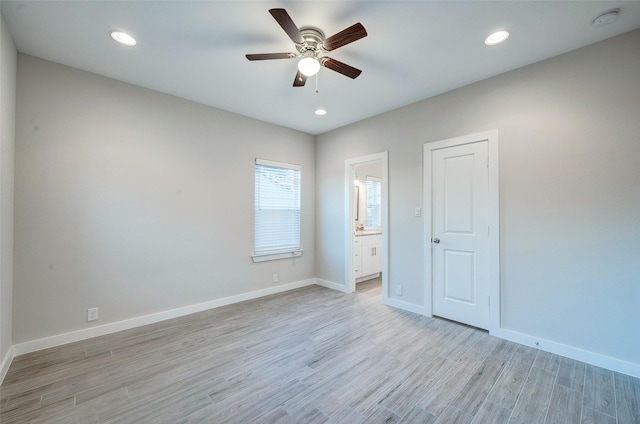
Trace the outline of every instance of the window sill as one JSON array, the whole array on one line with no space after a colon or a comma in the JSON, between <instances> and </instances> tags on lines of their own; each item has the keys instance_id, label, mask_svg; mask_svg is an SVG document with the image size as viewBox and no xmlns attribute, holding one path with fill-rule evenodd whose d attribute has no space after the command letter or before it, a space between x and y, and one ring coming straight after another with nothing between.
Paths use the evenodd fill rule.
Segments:
<instances>
[{"instance_id":1,"label":"window sill","mask_svg":"<svg viewBox=\"0 0 640 424\"><path fill-rule=\"evenodd\" d=\"M251 256L254 263L276 260L292 258L301 257L303 253L303 249L298 249L293 251L267 254L263 254L255 255L255 254Z\"/></svg>"}]
</instances>

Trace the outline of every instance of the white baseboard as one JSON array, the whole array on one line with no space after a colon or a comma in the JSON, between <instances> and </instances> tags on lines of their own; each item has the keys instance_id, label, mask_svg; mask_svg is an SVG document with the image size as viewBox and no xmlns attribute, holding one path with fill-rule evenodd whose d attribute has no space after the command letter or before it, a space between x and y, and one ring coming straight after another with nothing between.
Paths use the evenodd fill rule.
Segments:
<instances>
[{"instance_id":1,"label":"white baseboard","mask_svg":"<svg viewBox=\"0 0 640 424\"><path fill-rule=\"evenodd\" d=\"M315 284L318 285L331 289L339 291L346 293L351 293L351 292L348 287L344 286L346 285L339 284L325 280L316 278L315 280Z\"/></svg>"},{"instance_id":2,"label":"white baseboard","mask_svg":"<svg viewBox=\"0 0 640 424\"><path fill-rule=\"evenodd\" d=\"M638 378L640 378L640 364L630 362L589 351L575 347L539 338L529 335L506 329L501 328L490 332L491 335L504 339L552 353L618 372ZM423 306L388 298L383 300L383 304L422 315L430 316Z\"/></svg>"},{"instance_id":3,"label":"white baseboard","mask_svg":"<svg viewBox=\"0 0 640 424\"><path fill-rule=\"evenodd\" d=\"M376 273L356 278L356 284L357 284L361 282L367 281L371 279L380 277L381 275L381 273L379 272L377 273Z\"/></svg>"},{"instance_id":4,"label":"white baseboard","mask_svg":"<svg viewBox=\"0 0 640 424\"><path fill-rule=\"evenodd\" d=\"M146 325L203 311L244 301L258 298L291 290L315 284L315 279L308 279L292 283L275 286L269 288L218 299L134 318L53 336L17 344L13 346L13 355L16 356L37 351L44 349L129 329Z\"/></svg>"},{"instance_id":5,"label":"white baseboard","mask_svg":"<svg viewBox=\"0 0 640 424\"><path fill-rule=\"evenodd\" d=\"M390 298L385 298L387 299L383 299L383 304L389 306L411 312L426 316L431 316L427 312L424 306L419 305L399 300Z\"/></svg>"},{"instance_id":6,"label":"white baseboard","mask_svg":"<svg viewBox=\"0 0 640 424\"><path fill-rule=\"evenodd\" d=\"M133 328L240 302L283 292L315 284L349 294L348 288L343 285L320 279L310 279L282 285L179 308L94 327L18 344L11 346L0 364L0 386L14 357L23 354ZM490 333L497 337L537 348L552 353L632 376L640 378L640 364L625 361L585 350L506 329L499 329ZM403 310L427 316L426 310L423 306L388 298L383 300L383 304Z\"/></svg>"},{"instance_id":7,"label":"white baseboard","mask_svg":"<svg viewBox=\"0 0 640 424\"><path fill-rule=\"evenodd\" d=\"M525 345L580 361L635 377L640 379L640 364L630 362L600 354L563 344L539 338L507 329L499 329L490 333L497 337Z\"/></svg>"},{"instance_id":8,"label":"white baseboard","mask_svg":"<svg viewBox=\"0 0 640 424\"><path fill-rule=\"evenodd\" d=\"M426 310L423 306L414 304L407 302L401 301L396 299L384 298L382 302L385 305L412 312L422 315L430 316ZM327 288L339 291L346 293L352 293L345 285L336 283L321 279L316 278L315 281L316 284Z\"/></svg>"},{"instance_id":9,"label":"white baseboard","mask_svg":"<svg viewBox=\"0 0 640 424\"><path fill-rule=\"evenodd\" d=\"M10 346L5 356L0 364L0 386L1 386L14 357L14 347Z\"/></svg>"}]
</instances>

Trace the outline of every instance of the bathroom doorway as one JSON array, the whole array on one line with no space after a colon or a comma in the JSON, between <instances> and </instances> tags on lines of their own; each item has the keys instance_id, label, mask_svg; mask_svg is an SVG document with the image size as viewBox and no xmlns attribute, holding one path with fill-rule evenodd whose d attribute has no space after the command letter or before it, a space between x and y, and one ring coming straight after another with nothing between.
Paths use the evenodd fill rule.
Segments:
<instances>
[{"instance_id":1,"label":"bathroom doorway","mask_svg":"<svg viewBox=\"0 0 640 424\"><path fill-rule=\"evenodd\" d=\"M356 292L356 284L366 282L368 286L378 281L382 286L382 295L383 303L388 297L388 183L388 152L382 152L376 154L350 159L345 162L346 211L345 216L345 244L346 248L345 269L346 292Z\"/></svg>"}]
</instances>

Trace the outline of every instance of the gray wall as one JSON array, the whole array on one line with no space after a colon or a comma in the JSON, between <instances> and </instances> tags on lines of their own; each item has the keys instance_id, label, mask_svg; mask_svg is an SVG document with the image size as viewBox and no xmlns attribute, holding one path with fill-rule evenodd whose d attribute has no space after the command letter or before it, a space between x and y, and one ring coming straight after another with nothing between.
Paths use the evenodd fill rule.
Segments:
<instances>
[{"instance_id":1,"label":"gray wall","mask_svg":"<svg viewBox=\"0 0 640 424\"><path fill-rule=\"evenodd\" d=\"M0 14L0 362L1 364L12 344L12 297L13 275L13 233L14 199L14 170L16 99L16 72L17 52L2 16Z\"/></svg>"},{"instance_id":2,"label":"gray wall","mask_svg":"<svg viewBox=\"0 0 640 424\"><path fill-rule=\"evenodd\" d=\"M14 344L216 299L273 287L272 273L279 273L279 285L314 278L314 200L315 185L314 137L21 54L18 58L18 81L16 145ZM254 161L255 157L302 164L302 258L253 264L250 257L253 247ZM89 307L99 307L99 322L86 323L86 314Z\"/></svg>"},{"instance_id":3,"label":"gray wall","mask_svg":"<svg viewBox=\"0 0 640 424\"><path fill-rule=\"evenodd\" d=\"M414 218L414 208L422 205L422 151L423 143L495 128L500 130L500 175L502 327L635 363L640 357L639 325L640 285L640 119L640 30L487 80L317 137L313 137L31 57L18 55L18 105L15 132L15 243L14 290L11 294L12 154L14 113L10 93L15 91L15 50L2 24L2 208L2 283L0 287L0 354L5 354L9 345L273 286L271 274L278 271L281 284L317 277L344 285L344 160L389 150L390 222L390 285L403 284L403 301L420 305L424 298L422 218ZM299 163L303 166L303 217L302 240L305 253L301 259L252 264L249 257L252 249L253 161L255 157ZM86 308L100 307L100 321L86 324ZM11 337L11 299L13 295L13 341Z\"/></svg>"},{"instance_id":4,"label":"gray wall","mask_svg":"<svg viewBox=\"0 0 640 424\"><path fill-rule=\"evenodd\" d=\"M414 208L422 205L422 155L423 143L499 128L501 265L501 300L502 328L635 363L640 363L640 312L640 126L640 31L636 31L432 98L319 136L316 141L317 229L316 277L344 285L344 160L382 151L389 151L390 285L403 284L405 301L422 306L424 297L423 246L429 235L423 234L422 218L413 218Z\"/></svg>"}]
</instances>

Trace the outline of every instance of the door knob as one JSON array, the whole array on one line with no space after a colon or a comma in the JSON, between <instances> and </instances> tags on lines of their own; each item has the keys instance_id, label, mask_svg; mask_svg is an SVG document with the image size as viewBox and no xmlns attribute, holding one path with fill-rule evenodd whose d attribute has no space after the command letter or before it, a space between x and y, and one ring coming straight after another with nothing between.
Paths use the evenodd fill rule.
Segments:
<instances>
[{"instance_id":1,"label":"door knob","mask_svg":"<svg viewBox=\"0 0 640 424\"><path fill-rule=\"evenodd\" d=\"M440 239L438 238L434 238L433 237L432 242L437 244L440 243Z\"/></svg>"}]
</instances>

